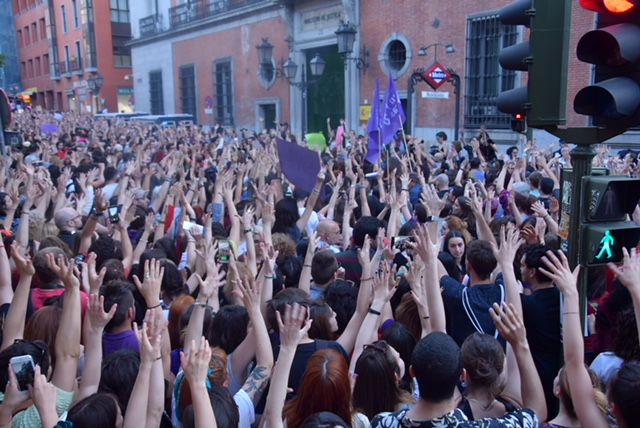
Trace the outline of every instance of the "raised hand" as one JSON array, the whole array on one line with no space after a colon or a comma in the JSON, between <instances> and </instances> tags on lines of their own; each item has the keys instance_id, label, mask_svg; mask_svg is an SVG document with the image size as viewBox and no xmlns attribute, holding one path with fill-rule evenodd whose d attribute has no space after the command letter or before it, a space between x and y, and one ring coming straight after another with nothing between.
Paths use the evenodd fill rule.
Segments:
<instances>
[{"instance_id":1,"label":"raised hand","mask_svg":"<svg viewBox=\"0 0 640 428\"><path fill-rule=\"evenodd\" d=\"M511 225L507 226L509 227L501 226L500 233L500 248L495 243L491 242L493 253L497 260L502 266L512 264L519 248L524 242L516 228Z\"/></svg>"},{"instance_id":2,"label":"raised hand","mask_svg":"<svg viewBox=\"0 0 640 428\"><path fill-rule=\"evenodd\" d=\"M32 386L29 386L30 395L40 415L45 415L57 416L56 409L56 387L51 383L47 381L47 377L41 373L41 369L39 365L36 365L34 372L34 381Z\"/></svg>"},{"instance_id":3,"label":"raised hand","mask_svg":"<svg viewBox=\"0 0 640 428\"><path fill-rule=\"evenodd\" d=\"M105 327L113 317L117 309L117 303L112 305L108 313L104 311L104 296L100 296L96 294L90 294L87 311L89 321L92 328L97 331L103 331Z\"/></svg>"},{"instance_id":4,"label":"raised hand","mask_svg":"<svg viewBox=\"0 0 640 428\"><path fill-rule=\"evenodd\" d=\"M140 282L139 278L135 274L133 277L135 285L144 298L148 308L156 307L160 305L159 299L162 280L164 273L164 269L160 260L154 259L146 260L144 266L144 282Z\"/></svg>"},{"instance_id":5,"label":"raised hand","mask_svg":"<svg viewBox=\"0 0 640 428\"><path fill-rule=\"evenodd\" d=\"M640 297L640 255L637 254L636 248L632 248L630 253L626 248L623 248L623 266L619 267L612 263L609 263L608 266L614 273L623 286L627 288L632 296L635 295Z\"/></svg>"},{"instance_id":6,"label":"raised hand","mask_svg":"<svg viewBox=\"0 0 640 428\"><path fill-rule=\"evenodd\" d=\"M547 268L539 268L540 271L548 277L552 279L556 286L559 288L563 295L577 293L577 287L576 289L580 268L579 264L572 272L570 268L566 256L560 251L558 251L559 257L553 251L549 250L546 254L547 255L541 259Z\"/></svg>"},{"instance_id":7,"label":"raised hand","mask_svg":"<svg viewBox=\"0 0 640 428\"><path fill-rule=\"evenodd\" d=\"M27 255L23 255L23 250L15 240L11 245L11 257L14 261L20 275L20 277L27 276L31 276L35 275L35 269L29 256Z\"/></svg>"},{"instance_id":8,"label":"raised hand","mask_svg":"<svg viewBox=\"0 0 640 428\"><path fill-rule=\"evenodd\" d=\"M183 352L180 353L181 365L187 379L190 385L201 385L205 383L207 377L211 355L211 349L207 340L203 337L201 337L199 342L197 345L195 340L192 340L188 348L187 353Z\"/></svg>"},{"instance_id":9,"label":"raised hand","mask_svg":"<svg viewBox=\"0 0 640 428\"><path fill-rule=\"evenodd\" d=\"M383 263L381 271L379 274L373 277L373 299L372 306L379 304L382 306L389 301L397 289L399 282L400 281L395 279L395 270L390 269L387 263Z\"/></svg>"},{"instance_id":10,"label":"raised hand","mask_svg":"<svg viewBox=\"0 0 640 428\"><path fill-rule=\"evenodd\" d=\"M81 285L78 279L79 272L75 266L69 263L64 255L59 255L57 261L56 260L53 254L47 254L47 266L62 282L66 290L67 289L77 288Z\"/></svg>"},{"instance_id":11,"label":"raised hand","mask_svg":"<svg viewBox=\"0 0 640 428\"><path fill-rule=\"evenodd\" d=\"M86 261L82 265L84 270L88 271L88 276L90 292L98 292L98 291L102 285L107 271L106 267L102 267L98 273L96 270L96 263L97 255L91 251L87 257Z\"/></svg>"},{"instance_id":12,"label":"raised hand","mask_svg":"<svg viewBox=\"0 0 640 428\"><path fill-rule=\"evenodd\" d=\"M311 325L312 321L308 316L307 308L295 302L293 305L286 305L284 315L279 312L276 312L277 321L279 327L281 347L284 348L291 348L295 349L303 338L305 338Z\"/></svg>"},{"instance_id":13,"label":"raised hand","mask_svg":"<svg viewBox=\"0 0 640 428\"><path fill-rule=\"evenodd\" d=\"M503 303L500 305L494 303L492 308L488 309L495 325L501 336L515 348L517 345L521 345L527 342L525 326L523 321L517 314L514 305Z\"/></svg>"}]
</instances>

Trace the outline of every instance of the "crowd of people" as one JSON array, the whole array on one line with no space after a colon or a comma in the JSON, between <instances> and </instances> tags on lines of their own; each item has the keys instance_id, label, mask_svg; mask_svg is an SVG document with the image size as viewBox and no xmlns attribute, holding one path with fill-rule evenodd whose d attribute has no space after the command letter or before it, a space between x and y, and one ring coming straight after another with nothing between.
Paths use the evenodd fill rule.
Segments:
<instances>
[{"instance_id":1,"label":"crowd of people","mask_svg":"<svg viewBox=\"0 0 640 428\"><path fill-rule=\"evenodd\" d=\"M529 141L502 152L483 129L451 143L442 131L433 143L399 135L373 163L367 160L368 138L347 129L331 130L313 190L297 187L282 173L276 139L297 143L286 126L257 132L183 124L169 127L68 113L24 112L14 115L13 127L25 140L8 148L0 166L0 297L2 328L0 351L0 426L21 428L302 427L406 428L413 427L633 427L640 423L640 254L626 250L623 264L589 270L588 319L581 312L577 282L580 268L571 269L560 247L560 173L572 161L568 145L544 149ZM603 145L593 162L615 174L634 175L638 165L633 153L613 154Z\"/></svg>"}]
</instances>

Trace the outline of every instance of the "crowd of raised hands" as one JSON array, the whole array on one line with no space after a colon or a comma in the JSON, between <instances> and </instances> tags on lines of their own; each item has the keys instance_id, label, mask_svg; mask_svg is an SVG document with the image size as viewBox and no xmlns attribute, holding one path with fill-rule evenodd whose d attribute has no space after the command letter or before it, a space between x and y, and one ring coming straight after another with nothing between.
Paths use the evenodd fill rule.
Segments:
<instances>
[{"instance_id":1,"label":"crowd of raised hands","mask_svg":"<svg viewBox=\"0 0 640 428\"><path fill-rule=\"evenodd\" d=\"M0 164L0 310L3 319L0 352L0 427L198 427L468 427L574 427L637 426L640 422L640 257L634 248L624 251L624 263L591 273L588 290L578 291L579 267L572 269L561 249L560 179L562 168L571 165L570 148L562 143L556 152L527 141L502 153L485 130L452 143L441 133L432 145L414 137L393 142L376 163L367 162L367 139L345 129L339 142L329 124L329 142L312 190L301 190L282 173L276 139L293 140L288 129L250 131L192 125L167 128L118 120L96 120L83 114L17 113L13 125L26 143L10 148ZM634 154L614 156L602 145L593 163L621 175L636 175ZM59 132L42 134L41 125L57 122Z\"/></svg>"}]
</instances>

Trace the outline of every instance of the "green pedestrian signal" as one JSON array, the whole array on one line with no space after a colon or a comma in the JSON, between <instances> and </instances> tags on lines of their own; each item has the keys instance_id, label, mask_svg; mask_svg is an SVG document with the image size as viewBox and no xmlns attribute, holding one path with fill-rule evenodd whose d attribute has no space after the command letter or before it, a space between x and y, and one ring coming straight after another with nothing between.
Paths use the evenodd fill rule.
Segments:
<instances>
[{"instance_id":1,"label":"green pedestrian signal","mask_svg":"<svg viewBox=\"0 0 640 428\"><path fill-rule=\"evenodd\" d=\"M611 248L615 243L615 241L611 234L609 230L606 230L604 236L600 242L601 246L601 250L595 258L599 260L602 259L605 254L607 255L606 259L612 258L612 252Z\"/></svg>"},{"instance_id":2,"label":"green pedestrian signal","mask_svg":"<svg viewBox=\"0 0 640 428\"><path fill-rule=\"evenodd\" d=\"M621 262L623 257L622 249L636 247L640 240L640 227L629 219L640 199L640 179L636 178L604 176L590 176L582 178L582 193L581 200L583 204L580 215L580 252L579 261L584 266L595 266Z\"/></svg>"}]
</instances>

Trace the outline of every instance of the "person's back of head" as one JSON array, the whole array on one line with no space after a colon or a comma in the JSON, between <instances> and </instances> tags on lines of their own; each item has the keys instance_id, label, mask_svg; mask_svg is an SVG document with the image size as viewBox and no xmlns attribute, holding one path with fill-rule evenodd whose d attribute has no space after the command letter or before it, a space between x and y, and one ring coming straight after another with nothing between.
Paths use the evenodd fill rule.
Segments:
<instances>
[{"instance_id":1,"label":"person's back of head","mask_svg":"<svg viewBox=\"0 0 640 428\"><path fill-rule=\"evenodd\" d=\"M40 250L36 253L33 259L33 264L36 274L40 281L40 284L45 285L51 284L59 280L58 276L48 267L47 258L48 254L53 256L57 264L59 256L67 257L62 249L55 247L48 247Z\"/></svg>"},{"instance_id":2,"label":"person's back of head","mask_svg":"<svg viewBox=\"0 0 640 428\"><path fill-rule=\"evenodd\" d=\"M99 386L98 391L113 394L117 397L117 401L122 412L125 412L140 366L140 357L139 353L131 349L121 349L111 354L103 361Z\"/></svg>"},{"instance_id":3,"label":"person's back of head","mask_svg":"<svg viewBox=\"0 0 640 428\"><path fill-rule=\"evenodd\" d=\"M526 248L524 254L524 262L525 266L529 269L535 269L535 278L538 282L543 283L549 283L553 281L543 273L540 268L546 269L546 268L543 262L543 258L546 257L546 253L552 249L544 245L538 244Z\"/></svg>"},{"instance_id":4,"label":"person's back of head","mask_svg":"<svg viewBox=\"0 0 640 428\"><path fill-rule=\"evenodd\" d=\"M74 428L115 428L119 420L122 416L118 404L117 397L112 394L104 393L95 393L78 402L70 408L67 414L66 421L72 422Z\"/></svg>"},{"instance_id":5,"label":"person's back of head","mask_svg":"<svg viewBox=\"0 0 640 428\"><path fill-rule=\"evenodd\" d=\"M59 210L55 212L54 217L54 222L60 231L66 231L70 229L69 221L71 221L78 213L73 208L67 207Z\"/></svg>"},{"instance_id":6,"label":"person's back of head","mask_svg":"<svg viewBox=\"0 0 640 428\"><path fill-rule=\"evenodd\" d=\"M108 182L117 179L118 172L116 168L112 166L109 166L105 168L104 173L104 178L106 182Z\"/></svg>"},{"instance_id":7,"label":"person's back of head","mask_svg":"<svg viewBox=\"0 0 640 428\"><path fill-rule=\"evenodd\" d=\"M356 247L360 248L364 243L365 237L368 235L372 240L372 246L375 246L376 239L379 228L383 227L382 223L377 217L367 216L362 216L355 224L353 231L353 243Z\"/></svg>"},{"instance_id":8,"label":"person's back of head","mask_svg":"<svg viewBox=\"0 0 640 428\"><path fill-rule=\"evenodd\" d=\"M613 403L613 411L616 416L617 424L622 428L630 428L635 426L640 420L640 361L633 361L624 363L611 383L610 388L610 399Z\"/></svg>"},{"instance_id":9,"label":"person's back of head","mask_svg":"<svg viewBox=\"0 0 640 428\"><path fill-rule=\"evenodd\" d=\"M461 355L463 364L469 384L488 391L495 396L501 392L505 384L501 380L501 375L505 366L505 354L499 342L492 336L484 334L474 333L465 340L461 347Z\"/></svg>"},{"instance_id":10,"label":"person's back of head","mask_svg":"<svg viewBox=\"0 0 640 428\"><path fill-rule=\"evenodd\" d=\"M341 334L344 330L355 312L357 299L357 289L345 281L338 280L328 286L325 292L324 300L333 310L336 314L338 326L338 334Z\"/></svg>"},{"instance_id":11,"label":"person's back of head","mask_svg":"<svg viewBox=\"0 0 640 428\"><path fill-rule=\"evenodd\" d=\"M128 282L115 280L102 285L100 289L100 293L104 298L104 311L108 313L113 305L117 303L117 307L113 317L105 327L105 332L111 332L116 329L122 327L127 323L131 323L135 318L135 304L133 294Z\"/></svg>"},{"instance_id":12,"label":"person's back of head","mask_svg":"<svg viewBox=\"0 0 640 428\"><path fill-rule=\"evenodd\" d=\"M335 273L339 267L335 254L330 250L320 250L314 254L311 264L311 275L315 284L324 285L332 281Z\"/></svg>"},{"instance_id":13,"label":"person's back of head","mask_svg":"<svg viewBox=\"0 0 640 428\"><path fill-rule=\"evenodd\" d=\"M537 189L539 189L543 176L539 171L533 171L528 177L528 181L532 188Z\"/></svg>"},{"instance_id":14,"label":"person's back of head","mask_svg":"<svg viewBox=\"0 0 640 428\"><path fill-rule=\"evenodd\" d=\"M411 376L407 367L409 367L411 363L412 354L417 342L416 336L413 335L406 325L401 322L397 321L387 328L384 331L382 335L384 340L399 353L400 358L403 360L405 367L404 375L400 382L400 386L405 390L410 391L412 387L412 383Z\"/></svg>"},{"instance_id":15,"label":"person's back of head","mask_svg":"<svg viewBox=\"0 0 640 428\"><path fill-rule=\"evenodd\" d=\"M224 350L227 354L231 354L244 339L247 334L247 329L249 321L248 312L243 306L237 305L225 305L214 315L211 322L210 337L208 337L209 342L212 347L218 346Z\"/></svg>"},{"instance_id":16,"label":"person's back of head","mask_svg":"<svg viewBox=\"0 0 640 428\"><path fill-rule=\"evenodd\" d=\"M540 190L543 195L549 195L553 192L554 184L554 180L548 177L543 177L540 181Z\"/></svg>"},{"instance_id":17,"label":"person's back of head","mask_svg":"<svg viewBox=\"0 0 640 428\"><path fill-rule=\"evenodd\" d=\"M116 241L108 235L102 235L90 245L89 252L92 252L96 254L96 269L99 270L108 259L115 259L122 260L123 256L120 246L120 242Z\"/></svg>"},{"instance_id":18,"label":"person's back of head","mask_svg":"<svg viewBox=\"0 0 640 428\"><path fill-rule=\"evenodd\" d=\"M320 412L307 417L302 423L301 428L351 428L351 423L347 424L344 420L335 414L330 412Z\"/></svg>"},{"instance_id":19,"label":"person's back of head","mask_svg":"<svg viewBox=\"0 0 640 428\"><path fill-rule=\"evenodd\" d=\"M440 131L436 133L436 138L439 139L444 140L442 141L447 141L447 135L444 131Z\"/></svg>"},{"instance_id":20,"label":"person's back of head","mask_svg":"<svg viewBox=\"0 0 640 428\"><path fill-rule=\"evenodd\" d=\"M124 268L122 260L114 259L107 259L102 265L106 270L106 272L103 281L104 283L114 280L126 281Z\"/></svg>"},{"instance_id":21,"label":"person's back of head","mask_svg":"<svg viewBox=\"0 0 640 428\"><path fill-rule=\"evenodd\" d=\"M468 263L475 273L480 281L489 279L491 274L497 265L497 261L493 253L491 245L488 241L480 240L473 240L466 246L466 257Z\"/></svg>"},{"instance_id":22,"label":"person's back of head","mask_svg":"<svg viewBox=\"0 0 640 428\"><path fill-rule=\"evenodd\" d=\"M286 404L283 413L289 427L298 427L308 416L321 411L331 411L346 420L351 420L351 388L347 363L344 357L337 351L333 349L323 349L314 353L308 361L295 398Z\"/></svg>"},{"instance_id":23,"label":"person's back of head","mask_svg":"<svg viewBox=\"0 0 640 428\"><path fill-rule=\"evenodd\" d=\"M297 303L308 308L312 303L307 292L298 288L287 288L277 293L271 300L267 302L266 317L267 327L273 329L277 329L278 325L276 316L276 312L283 314L287 305L291 305Z\"/></svg>"},{"instance_id":24,"label":"person's back of head","mask_svg":"<svg viewBox=\"0 0 640 428\"><path fill-rule=\"evenodd\" d=\"M428 402L435 403L443 402L452 398L458 381L462 372L462 361L460 355L460 349L454 340L445 333L433 332L419 341L414 350L411 361L411 371L418 384L421 399Z\"/></svg>"}]
</instances>

